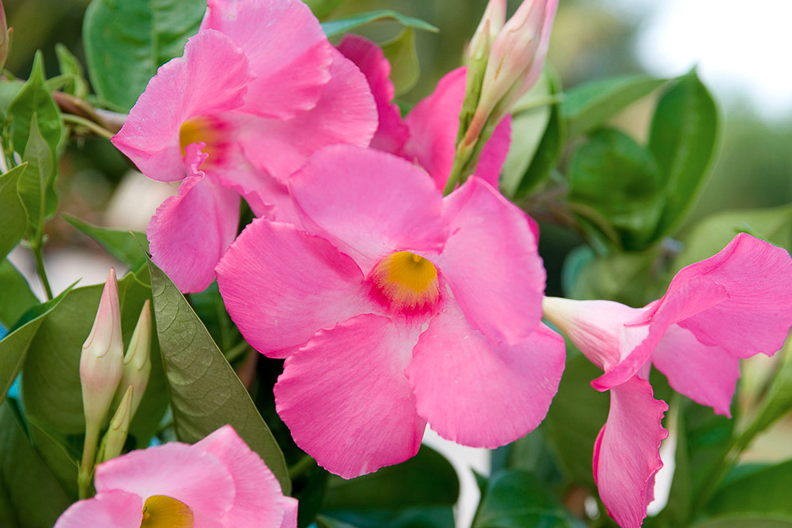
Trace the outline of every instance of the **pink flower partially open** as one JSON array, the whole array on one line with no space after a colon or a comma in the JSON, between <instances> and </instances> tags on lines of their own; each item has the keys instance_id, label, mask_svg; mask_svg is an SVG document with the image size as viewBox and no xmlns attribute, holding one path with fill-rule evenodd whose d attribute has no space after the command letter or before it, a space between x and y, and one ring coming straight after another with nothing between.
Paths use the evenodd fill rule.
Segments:
<instances>
[{"instance_id":1,"label":"pink flower partially open","mask_svg":"<svg viewBox=\"0 0 792 528\"><path fill-rule=\"evenodd\" d=\"M427 421L443 437L468 445L492 448L513 441L539 425L557 389L564 362L563 340L540 323L545 274L536 247L536 239L526 215L476 176L445 199L425 171L400 158L371 149L335 145L318 152L291 178L290 188L303 222L302 227L259 218L244 230L217 266L218 284L230 314L249 343L267 356L286 358L284 370L275 387L276 407L298 445L330 471L348 479L408 459L417 452Z\"/></svg>"},{"instance_id":2,"label":"pink flower partially open","mask_svg":"<svg viewBox=\"0 0 792 528\"><path fill-rule=\"evenodd\" d=\"M183 57L173 59L160 68L134 106L123 128L112 141L147 177L164 182L185 179L177 201L158 210L158 220L149 227L153 258L185 293L203 290L214 278L213 270L218 260L208 258L210 253L221 255L231 240L213 235L237 227L239 194L247 200L256 214L289 221L296 218L285 181L318 148L339 143L367 146L377 126L376 109L366 80L359 70L328 43L319 23L304 3L298 0L211 0L199 33L188 41ZM173 231L199 233L207 226L194 223L208 216L211 235L199 247L171 244ZM195 155L188 152L190 145L198 145L203 156L197 164ZM197 172L203 173L200 183L194 179ZM169 248L166 256L156 248Z\"/></svg>"},{"instance_id":3,"label":"pink flower partially open","mask_svg":"<svg viewBox=\"0 0 792 528\"><path fill-rule=\"evenodd\" d=\"M96 497L75 503L66 510L55 524L55 528L81 528L97 526L104 528L139 528L143 526L171 526L177 528L236 528L252 526L267 528L296 528L297 500L282 495L278 481L257 454L252 451L230 426L224 426L194 445L173 442L120 456L97 466L95 478Z\"/></svg>"},{"instance_id":4,"label":"pink flower partially open","mask_svg":"<svg viewBox=\"0 0 792 528\"><path fill-rule=\"evenodd\" d=\"M393 103L394 87L388 76L390 72L390 64L376 44L358 35L346 35L338 47L339 51L356 64L367 78L377 106L379 121L379 126L370 146L397 155L422 166L431 176L440 190L444 188L452 168L459 125L459 116L464 99L466 82L466 68L458 68L445 75L439 82L434 92L417 104L403 121L398 106ZM498 125L484 148L475 174L497 189L499 175L509 149L511 129L511 116L506 116Z\"/></svg>"},{"instance_id":5,"label":"pink flower partially open","mask_svg":"<svg viewBox=\"0 0 792 528\"><path fill-rule=\"evenodd\" d=\"M746 234L740 234L715 256L682 269L674 278L663 298L642 308L631 308L611 301L577 301L547 297L543 303L544 315L565 333L591 361L604 370L605 374L591 383L597 389L611 391L611 408L607 422L595 446L594 471L602 499L612 517L623 527L639 526L644 518L654 483L654 475L662 466L657 452L660 442L667 434L660 423L666 404L652 398L652 388L646 381L652 364L665 374L672 388L720 414L730 416L730 407L739 373L739 359L762 353L770 355L782 347L792 325L792 260L786 251Z\"/></svg>"}]
</instances>

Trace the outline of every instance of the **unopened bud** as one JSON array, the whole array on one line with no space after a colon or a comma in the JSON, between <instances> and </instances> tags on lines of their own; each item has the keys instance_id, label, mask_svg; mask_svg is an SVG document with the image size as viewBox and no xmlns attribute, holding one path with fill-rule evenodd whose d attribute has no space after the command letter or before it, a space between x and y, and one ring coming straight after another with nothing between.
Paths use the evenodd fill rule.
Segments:
<instances>
[{"instance_id":1,"label":"unopened bud","mask_svg":"<svg viewBox=\"0 0 792 528\"><path fill-rule=\"evenodd\" d=\"M7 26L7 22L4 7L2 1L0 0L0 72L5 65L9 52L11 31Z\"/></svg>"},{"instance_id":2,"label":"unopened bud","mask_svg":"<svg viewBox=\"0 0 792 528\"><path fill-rule=\"evenodd\" d=\"M488 54L494 40L503 27L506 19L506 0L490 0L485 10L481 20L470 42L468 54L471 58L480 55L482 50L484 54Z\"/></svg>"},{"instance_id":3,"label":"unopened bud","mask_svg":"<svg viewBox=\"0 0 792 528\"><path fill-rule=\"evenodd\" d=\"M151 348L151 316L149 299L144 304L139 318L123 360L123 371L122 378L117 395L119 399L131 386L133 390L131 402L130 413L133 418L146 389L150 374L151 368L150 352Z\"/></svg>"},{"instance_id":4,"label":"unopened bud","mask_svg":"<svg viewBox=\"0 0 792 528\"><path fill-rule=\"evenodd\" d=\"M115 458L121 454L128 435L131 419L133 414L132 409L132 402L134 398L134 389L130 386L126 391L112 419L108 430L103 440L103 445L98 458L99 463Z\"/></svg>"}]
</instances>

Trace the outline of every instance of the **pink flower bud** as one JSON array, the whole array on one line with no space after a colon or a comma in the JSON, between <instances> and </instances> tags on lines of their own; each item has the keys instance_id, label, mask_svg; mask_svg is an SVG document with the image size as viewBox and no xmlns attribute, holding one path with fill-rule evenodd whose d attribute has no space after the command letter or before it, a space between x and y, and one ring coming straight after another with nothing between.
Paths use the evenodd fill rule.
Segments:
<instances>
[{"instance_id":1,"label":"pink flower bud","mask_svg":"<svg viewBox=\"0 0 792 528\"><path fill-rule=\"evenodd\" d=\"M83 403L87 429L99 429L109 409L122 376L123 366L123 349L118 292L115 271L111 267L102 295L93 327L83 346L80 364L80 376L82 388Z\"/></svg>"},{"instance_id":2,"label":"pink flower bud","mask_svg":"<svg viewBox=\"0 0 792 528\"><path fill-rule=\"evenodd\" d=\"M145 391L149 379L151 368L150 352L151 348L151 314L148 300L146 299L123 361L123 372L118 394L119 399L130 386L133 390L129 415L134 416Z\"/></svg>"},{"instance_id":3,"label":"pink flower bud","mask_svg":"<svg viewBox=\"0 0 792 528\"><path fill-rule=\"evenodd\" d=\"M480 22L471 40L469 47L469 58L477 57L481 52L484 56L488 53L493 41L501 30L505 22L506 8L507 0L490 0L487 6Z\"/></svg>"}]
</instances>

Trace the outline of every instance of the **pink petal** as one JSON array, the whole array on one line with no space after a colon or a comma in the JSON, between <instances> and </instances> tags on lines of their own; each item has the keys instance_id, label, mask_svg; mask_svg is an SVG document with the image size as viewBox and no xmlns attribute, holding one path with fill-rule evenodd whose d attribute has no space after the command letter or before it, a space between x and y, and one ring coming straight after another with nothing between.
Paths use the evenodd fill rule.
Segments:
<instances>
[{"instance_id":1,"label":"pink petal","mask_svg":"<svg viewBox=\"0 0 792 528\"><path fill-rule=\"evenodd\" d=\"M217 267L219 288L229 313L248 342L259 351L271 357L286 357L289 348L302 345L320 329L333 327L337 323L366 311L366 298L361 271L352 259L342 254L324 239L308 235L291 225L258 219L246 228L230 248Z\"/></svg>"},{"instance_id":2,"label":"pink petal","mask_svg":"<svg viewBox=\"0 0 792 528\"><path fill-rule=\"evenodd\" d=\"M280 528L297 528L298 514L298 501L290 497L283 497L282 502L285 509L284 517Z\"/></svg>"},{"instance_id":3,"label":"pink petal","mask_svg":"<svg viewBox=\"0 0 792 528\"><path fill-rule=\"evenodd\" d=\"M713 407L716 413L731 417L730 408L737 381L740 376L739 360L720 347L705 345L698 341L692 332L678 325L672 325L665 333L652 354L652 361L657 368L666 375L673 389L701 404Z\"/></svg>"},{"instance_id":4,"label":"pink petal","mask_svg":"<svg viewBox=\"0 0 792 528\"><path fill-rule=\"evenodd\" d=\"M138 495L118 490L110 490L96 494L94 498L79 501L71 505L58 519L54 528L84 528L88 527L117 528L139 528L142 521L143 500Z\"/></svg>"},{"instance_id":5,"label":"pink petal","mask_svg":"<svg viewBox=\"0 0 792 528\"><path fill-rule=\"evenodd\" d=\"M202 172L196 170L200 161L191 166L188 175L180 186L178 196L168 198L158 208L150 223L147 231L152 259L174 282L182 292L201 292L215 279L215 266L236 235L239 215L239 196L233 191L215 184ZM195 149L194 144L187 149Z\"/></svg>"},{"instance_id":6,"label":"pink petal","mask_svg":"<svg viewBox=\"0 0 792 528\"><path fill-rule=\"evenodd\" d=\"M195 444L195 448L202 450L215 456L225 465L232 476L235 486L235 494L232 507L223 518L224 524L229 527L244 526L256 526L273 527L281 525L284 515L283 497L278 481L260 457L250 449L246 443L240 438L231 426L226 425Z\"/></svg>"},{"instance_id":7,"label":"pink petal","mask_svg":"<svg viewBox=\"0 0 792 528\"><path fill-rule=\"evenodd\" d=\"M608 419L595 444L593 469L600 496L610 515L622 528L639 527L646 516L646 508L653 495L654 476L663 465L659 455L659 447L662 440L668 436L661 424L663 413L669 409L665 402L653 398L652 388L648 381L635 377L622 384L611 389L611 404Z\"/></svg>"},{"instance_id":8,"label":"pink petal","mask_svg":"<svg viewBox=\"0 0 792 528\"><path fill-rule=\"evenodd\" d=\"M381 467L402 462L417 454L425 427L425 421L416 414L415 400L404 373L419 333L414 329L399 328L388 318L367 314L355 317L329 330L319 332L309 343L286 359L283 373L274 388L277 412L289 428L296 443L326 469L347 479L375 471Z\"/></svg>"},{"instance_id":9,"label":"pink petal","mask_svg":"<svg viewBox=\"0 0 792 528\"><path fill-rule=\"evenodd\" d=\"M512 346L495 344L468 324L456 303L452 301L446 304L446 309L432 320L427 330L421 335L406 373L416 397L418 414L429 422L432 429L445 438L464 445L491 448L502 446L523 436L538 426L544 418L557 389L564 368L565 350L563 338L542 324L528 339Z\"/></svg>"},{"instance_id":10,"label":"pink petal","mask_svg":"<svg viewBox=\"0 0 792 528\"><path fill-rule=\"evenodd\" d=\"M402 152L403 156L410 160L415 160L432 176L438 189L443 189L452 168L459 123L459 115L463 103L466 81L466 68L458 68L445 75L439 82L434 92L414 107L405 120L410 136ZM511 129L510 116L500 123L482 152L481 162L475 174L497 188L500 171L508 151Z\"/></svg>"},{"instance_id":11,"label":"pink petal","mask_svg":"<svg viewBox=\"0 0 792 528\"><path fill-rule=\"evenodd\" d=\"M542 317L542 300L546 275L537 250L537 243L523 212L478 178L472 177L462 187L445 198L445 215L450 223L451 234L437 263L470 324L493 340L515 344L527 338L535 329Z\"/></svg>"},{"instance_id":12,"label":"pink petal","mask_svg":"<svg viewBox=\"0 0 792 528\"><path fill-rule=\"evenodd\" d=\"M192 510L197 520L204 518L208 520L222 518L234 503L235 485L233 477L226 466L216 457L186 444L173 442L132 452L100 464L96 469L95 486L98 493L120 489L145 498L155 495L166 495L184 503Z\"/></svg>"},{"instance_id":13,"label":"pink petal","mask_svg":"<svg viewBox=\"0 0 792 528\"><path fill-rule=\"evenodd\" d=\"M296 0L209 0L207 13L201 27L201 32L211 28L224 33L243 49L250 62L250 66L256 78L250 85L244 110L264 116L286 119L293 118L298 112L314 108L324 87L329 81L332 49L318 21L303 2Z\"/></svg>"},{"instance_id":14,"label":"pink petal","mask_svg":"<svg viewBox=\"0 0 792 528\"><path fill-rule=\"evenodd\" d=\"M285 184L289 176L302 166L313 153L323 147L337 144L368 145L377 127L377 110L365 77L352 62L333 49L332 79L325 87L315 107L308 111L302 112L290 120L267 119L250 116L240 140L246 156L254 166Z\"/></svg>"},{"instance_id":15,"label":"pink petal","mask_svg":"<svg viewBox=\"0 0 792 528\"><path fill-rule=\"evenodd\" d=\"M183 57L171 60L160 68L134 106L121 130L113 139L114 145L132 160L145 175L158 181L176 181L184 176L179 136L182 123L191 117L228 111L241 106L251 76L245 54L229 38L218 32L209 30L203 31L188 40Z\"/></svg>"},{"instance_id":16,"label":"pink petal","mask_svg":"<svg viewBox=\"0 0 792 528\"><path fill-rule=\"evenodd\" d=\"M399 153L407 140L409 133L407 127L402 121L400 109L393 101L394 95L394 87L389 77L391 70L390 62L385 58L380 47L366 38L348 33L337 47L340 52L358 66L367 80L377 107L379 125L376 133L370 143L369 147L395 154Z\"/></svg>"},{"instance_id":17,"label":"pink petal","mask_svg":"<svg viewBox=\"0 0 792 528\"><path fill-rule=\"evenodd\" d=\"M405 160L379 151L348 146L336 146L324 149L313 156L303 168L292 177L290 187L299 211L303 214L306 227L310 232L319 233L331 240L340 250L355 259L365 273L384 256L398 250L439 251L447 236L446 222L442 217L442 197L425 173Z\"/></svg>"}]
</instances>

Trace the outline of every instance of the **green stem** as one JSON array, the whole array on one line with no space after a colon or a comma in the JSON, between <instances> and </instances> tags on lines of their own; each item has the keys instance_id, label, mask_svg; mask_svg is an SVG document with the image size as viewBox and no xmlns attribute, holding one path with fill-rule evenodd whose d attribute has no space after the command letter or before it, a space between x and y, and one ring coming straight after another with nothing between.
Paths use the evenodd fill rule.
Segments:
<instances>
[{"instance_id":1,"label":"green stem","mask_svg":"<svg viewBox=\"0 0 792 528\"><path fill-rule=\"evenodd\" d=\"M78 494L80 500L91 497L90 489L92 482L97 443L99 434L99 430L97 426L86 428L86 434L84 444L82 460L78 472Z\"/></svg>"},{"instance_id":2,"label":"green stem","mask_svg":"<svg viewBox=\"0 0 792 528\"><path fill-rule=\"evenodd\" d=\"M48 279L44 265L42 252L40 244L36 244L30 247L35 256L36 262L37 272L47 295L47 299L49 300L53 299L53 295Z\"/></svg>"},{"instance_id":3,"label":"green stem","mask_svg":"<svg viewBox=\"0 0 792 528\"><path fill-rule=\"evenodd\" d=\"M308 455L304 455L299 461L289 468L289 476L291 480L293 480L301 475L309 469L313 467L315 463L314 459Z\"/></svg>"},{"instance_id":4,"label":"green stem","mask_svg":"<svg viewBox=\"0 0 792 528\"><path fill-rule=\"evenodd\" d=\"M111 140L114 135L112 132L89 120L72 114L62 114L62 119L65 123L69 123L87 128L99 136Z\"/></svg>"}]
</instances>

